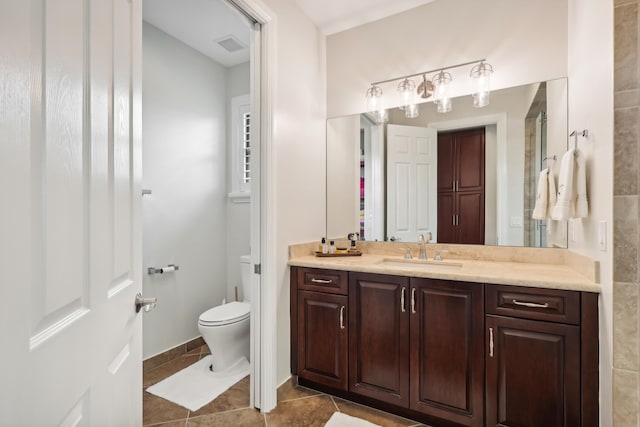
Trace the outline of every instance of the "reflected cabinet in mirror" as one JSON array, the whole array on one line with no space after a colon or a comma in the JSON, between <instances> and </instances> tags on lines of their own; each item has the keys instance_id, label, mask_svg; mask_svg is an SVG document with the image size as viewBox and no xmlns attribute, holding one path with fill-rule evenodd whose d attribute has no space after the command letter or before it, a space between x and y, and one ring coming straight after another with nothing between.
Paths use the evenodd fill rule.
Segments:
<instances>
[{"instance_id":1,"label":"reflected cabinet in mirror","mask_svg":"<svg viewBox=\"0 0 640 427\"><path fill-rule=\"evenodd\" d=\"M494 91L489 106L475 109L470 95L453 99L453 111L445 114L438 113L432 101L419 104L419 117L406 119L404 110L390 109L388 123L380 124L366 114L332 118L327 121L327 237L344 239L348 233L358 232L362 240L416 242L421 234L434 243L452 243L542 247L567 247L566 222L532 219L538 177L547 167L558 177L559 160L567 149L567 79L559 79Z\"/></svg>"}]
</instances>

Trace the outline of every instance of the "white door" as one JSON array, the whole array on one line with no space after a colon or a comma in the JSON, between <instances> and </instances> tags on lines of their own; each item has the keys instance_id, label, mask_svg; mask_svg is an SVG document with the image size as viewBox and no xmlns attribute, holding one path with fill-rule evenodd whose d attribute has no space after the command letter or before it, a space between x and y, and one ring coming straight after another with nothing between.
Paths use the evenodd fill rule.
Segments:
<instances>
[{"instance_id":1,"label":"white door","mask_svg":"<svg viewBox=\"0 0 640 427\"><path fill-rule=\"evenodd\" d=\"M387 128L387 239L394 241L409 242L416 242L421 233L428 241L430 232L433 241L437 241L437 130L431 128L393 125L389 124Z\"/></svg>"},{"instance_id":2,"label":"white door","mask_svg":"<svg viewBox=\"0 0 640 427\"><path fill-rule=\"evenodd\" d=\"M18 1L3 0L0 4L0 207L0 266L3 270L0 289L0 324L2 340L0 424L10 426L138 426L142 424L141 313L136 314L134 300L141 287L140 200L141 194L140 96L141 5L139 0L64 0Z\"/></svg>"}]
</instances>

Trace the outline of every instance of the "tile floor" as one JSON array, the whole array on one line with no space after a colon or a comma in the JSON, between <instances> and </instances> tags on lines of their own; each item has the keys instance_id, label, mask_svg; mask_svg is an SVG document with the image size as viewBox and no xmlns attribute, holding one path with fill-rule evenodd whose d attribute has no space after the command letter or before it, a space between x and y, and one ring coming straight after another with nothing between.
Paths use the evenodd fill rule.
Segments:
<instances>
[{"instance_id":1,"label":"tile floor","mask_svg":"<svg viewBox=\"0 0 640 427\"><path fill-rule=\"evenodd\" d=\"M249 377L246 377L217 398L197 411L192 412L185 408L153 395L143 390L143 418L144 426L168 427L241 426L251 427L258 426L270 427L293 426L323 426L335 411L362 418L384 427L426 427L420 423L376 410L287 382L278 389L278 405L271 413L263 414L249 406ZM145 373L143 379L143 389L194 363L209 353L207 346L202 346L163 364Z\"/></svg>"}]
</instances>

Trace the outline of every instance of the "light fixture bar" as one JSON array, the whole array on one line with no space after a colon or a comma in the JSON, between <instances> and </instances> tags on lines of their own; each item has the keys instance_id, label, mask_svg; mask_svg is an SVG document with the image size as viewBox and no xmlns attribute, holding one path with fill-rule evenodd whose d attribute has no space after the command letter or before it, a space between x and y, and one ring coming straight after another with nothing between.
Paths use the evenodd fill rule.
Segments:
<instances>
[{"instance_id":1,"label":"light fixture bar","mask_svg":"<svg viewBox=\"0 0 640 427\"><path fill-rule=\"evenodd\" d=\"M406 79L410 77L414 77L425 74L429 74L434 72L446 70L460 67L478 63L485 61L487 60L483 58L478 60L472 61L467 62L445 67L441 67L434 69L413 74L375 82L371 83L371 85L377 85L391 82L403 79Z\"/></svg>"}]
</instances>

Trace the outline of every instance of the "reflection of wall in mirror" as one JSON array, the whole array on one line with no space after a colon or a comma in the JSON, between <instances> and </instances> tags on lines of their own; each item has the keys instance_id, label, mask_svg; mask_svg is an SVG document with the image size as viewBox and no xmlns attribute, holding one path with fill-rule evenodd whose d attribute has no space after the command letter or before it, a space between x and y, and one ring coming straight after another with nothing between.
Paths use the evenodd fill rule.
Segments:
<instances>
[{"instance_id":1,"label":"reflection of wall in mirror","mask_svg":"<svg viewBox=\"0 0 640 427\"><path fill-rule=\"evenodd\" d=\"M327 159L331 159L327 164L327 189L342 189L338 191L327 191L327 238L346 238L348 233L358 231L360 212L359 200L360 196L360 186L359 161L360 154L359 149L360 131L360 115L355 115L329 120L327 122Z\"/></svg>"},{"instance_id":2,"label":"reflection of wall in mirror","mask_svg":"<svg viewBox=\"0 0 640 427\"><path fill-rule=\"evenodd\" d=\"M547 156L551 157L555 155L557 160L553 164L553 169L556 180L559 174L560 164L560 160L562 156L567 149L568 121L568 116L567 79L559 79L547 82ZM552 247L559 247L566 248L568 244L567 227L566 221L547 221L548 225L547 230L547 246Z\"/></svg>"}]
</instances>

